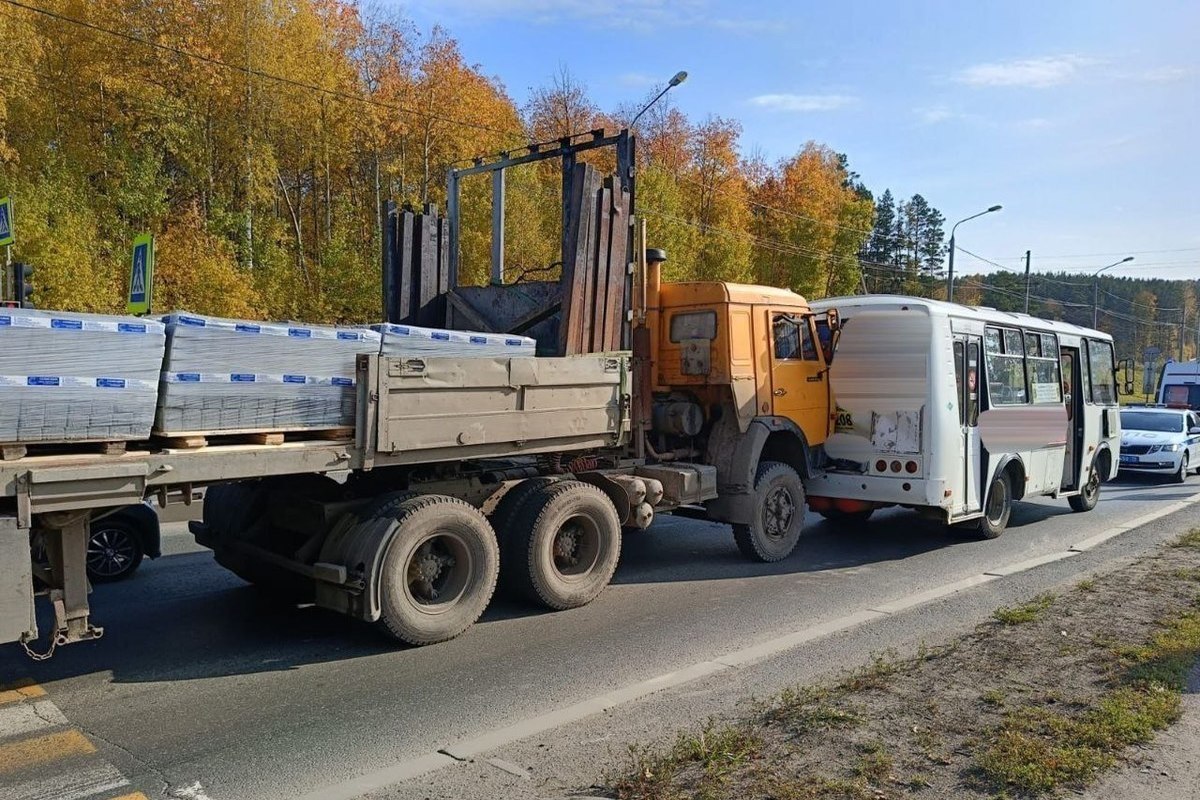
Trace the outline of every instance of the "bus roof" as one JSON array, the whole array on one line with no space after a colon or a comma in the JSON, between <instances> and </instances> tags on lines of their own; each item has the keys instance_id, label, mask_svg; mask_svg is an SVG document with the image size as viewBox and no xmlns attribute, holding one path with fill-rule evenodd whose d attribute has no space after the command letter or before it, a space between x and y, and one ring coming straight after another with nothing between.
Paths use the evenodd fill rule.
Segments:
<instances>
[{"instance_id":1,"label":"bus roof","mask_svg":"<svg viewBox=\"0 0 1200 800\"><path fill-rule=\"evenodd\" d=\"M1046 331L1055 331L1111 341L1112 336L1101 331L1060 321L1045 319L1022 313L1001 311L993 308L971 306L924 298L896 295L861 295L826 298L809 302L812 309L819 312L834 308L842 311L852 308L893 308L902 306L926 311L929 315L973 319L1004 325L1030 327L1035 326Z\"/></svg>"}]
</instances>

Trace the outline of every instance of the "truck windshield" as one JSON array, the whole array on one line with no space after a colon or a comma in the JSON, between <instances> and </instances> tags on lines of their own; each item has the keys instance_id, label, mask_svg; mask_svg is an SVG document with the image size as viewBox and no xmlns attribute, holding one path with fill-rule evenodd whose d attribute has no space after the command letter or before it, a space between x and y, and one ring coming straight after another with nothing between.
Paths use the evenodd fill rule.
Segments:
<instances>
[{"instance_id":1,"label":"truck windshield","mask_svg":"<svg viewBox=\"0 0 1200 800\"><path fill-rule=\"evenodd\" d=\"M1163 413L1128 411L1122 411L1121 416L1121 427L1125 430L1133 430L1163 432L1182 432L1184 420L1182 413Z\"/></svg>"},{"instance_id":2,"label":"truck windshield","mask_svg":"<svg viewBox=\"0 0 1200 800\"><path fill-rule=\"evenodd\" d=\"M1200 384L1177 384L1164 386L1162 402L1172 407L1186 407L1192 410L1200 410Z\"/></svg>"}]
</instances>

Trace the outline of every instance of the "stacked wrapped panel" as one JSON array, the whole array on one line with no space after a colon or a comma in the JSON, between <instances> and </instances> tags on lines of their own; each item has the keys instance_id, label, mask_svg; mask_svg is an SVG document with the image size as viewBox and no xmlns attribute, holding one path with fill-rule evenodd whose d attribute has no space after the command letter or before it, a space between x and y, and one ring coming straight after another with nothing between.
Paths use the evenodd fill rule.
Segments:
<instances>
[{"instance_id":1,"label":"stacked wrapped panel","mask_svg":"<svg viewBox=\"0 0 1200 800\"><path fill-rule=\"evenodd\" d=\"M387 356L423 355L428 356L461 357L533 357L536 351L536 341L531 338L508 334L493 334L426 328L408 325L385 324L371 327L382 334L381 354Z\"/></svg>"},{"instance_id":2,"label":"stacked wrapped panel","mask_svg":"<svg viewBox=\"0 0 1200 800\"><path fill-rule=\"evenodd\" d=\"M144 439L149 436L154 417L159 375L164 353L164 326L158 321L127 317L22 309L0 309L0 443L44 443Z\"/></svg>"},{"instance_id":3,"label":"stacked wrapped panel","mask_svg":"<svg viewBox=\"0 0 1200 800\"><path fill-rule=\"evenodd\" d=\"M164 435L232 432L320 430L354 425L355 400L355 363L357 354L378 352L381 336L369 329L347 329L295 324L273 324L215 318L177 312L163 319L167 324L167 346L155 431Z\"/></svg>"}]
</instances>

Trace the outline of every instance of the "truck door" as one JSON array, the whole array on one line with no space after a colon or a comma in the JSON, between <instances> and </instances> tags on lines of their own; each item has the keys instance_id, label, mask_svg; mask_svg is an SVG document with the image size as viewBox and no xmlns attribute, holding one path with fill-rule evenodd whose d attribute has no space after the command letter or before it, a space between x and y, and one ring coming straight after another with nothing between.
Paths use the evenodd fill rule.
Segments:
<instances>
[{"instance_id":1,"label":"truck door","mask_svg":"<svg viewBox=\"0 0 1200 800\"><path fill-rule=\"evenodd\" d=\"M788 311L770 311L771 349L771 383L773 415L789 418L798 425L804 433L810 445L822 444L829 432L829 392L826 366L815 336L812 316L798 316Z\"/></svg>"}]
</instances>

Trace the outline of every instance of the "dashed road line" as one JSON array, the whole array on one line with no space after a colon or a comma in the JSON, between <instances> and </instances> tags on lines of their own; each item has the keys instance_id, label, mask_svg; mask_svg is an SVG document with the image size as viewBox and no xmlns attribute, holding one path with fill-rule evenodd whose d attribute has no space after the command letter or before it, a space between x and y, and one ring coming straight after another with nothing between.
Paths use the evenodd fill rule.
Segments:
<instances>
[{"instance_id":1,"label":"dashed road line","mask_svg":"<svg viewBox=\"0 0 1200 800\"><path fill-rule=\"evenodd\" d=\"M125 787L128 783L124 775L110 765L104 764L79 771L72 770L58 775L33 779L9 786L0 783L0 787L5 797L16 798L23 800L80 800ZM130 795L123 795L124 798L145 798L140 792Z\"/></svg>"},{"instance_id":2,"label":"dashed road line","mask_svg":"<svg viewBox=\"0 0 1200 800\"><path fill-rule=\"evenodd\" d=\"M67 720L52 702L44 700L30 703L24 703L0 707L0 739L16 736L48 728L67 725Z\"/></svg>"}]
</instances>

